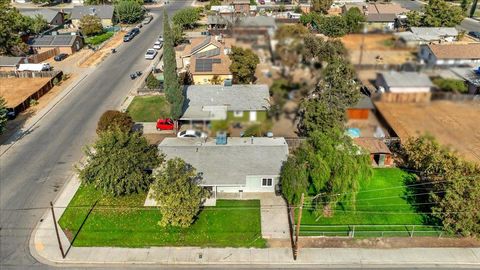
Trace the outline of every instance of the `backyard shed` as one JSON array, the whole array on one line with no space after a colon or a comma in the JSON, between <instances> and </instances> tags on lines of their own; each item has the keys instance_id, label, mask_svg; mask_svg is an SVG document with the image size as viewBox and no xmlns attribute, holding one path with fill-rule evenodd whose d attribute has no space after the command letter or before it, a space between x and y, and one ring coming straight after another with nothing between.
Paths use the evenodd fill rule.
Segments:
<instances>
[{"instance_id":1,"label":"backyard shed","mask_svg":"<svg viewBox=\"0 0 480 270\"><path fill-rule=\"evenodd\" d=\"M374 107L370 97L363 95L362 96L357 103L353 106L347 109L347 117L349 120L358 119L368 119L370 111L374 109Z\"/></svg>"},{"instance_id":2,"label":"backyard shed","mask_svg":"<svg viewBox=\"0 0 480 270\"><path fill-rule=\"evenodd\" d=\"M376 79L376 85L381 93L381 100L391 102L426 102L430 100L431 96L431 90L434 85L428 76L424 73L412 72L406 72L389 71L378 73Z\"/></svg>"},{"instance_id":3,"label":"backyard shed","mask_svg":"<svg viewBox=\"0 0 480 270\"><path fill-rule=\"evenodd\" d=\"M389 167L393 165L392 153L384 142L380 139L372 137L361 137L357 138L354 138L354 143L366 150L370 154L370 158L373 166L384 167Z\"/></svg>"}]
</instances>

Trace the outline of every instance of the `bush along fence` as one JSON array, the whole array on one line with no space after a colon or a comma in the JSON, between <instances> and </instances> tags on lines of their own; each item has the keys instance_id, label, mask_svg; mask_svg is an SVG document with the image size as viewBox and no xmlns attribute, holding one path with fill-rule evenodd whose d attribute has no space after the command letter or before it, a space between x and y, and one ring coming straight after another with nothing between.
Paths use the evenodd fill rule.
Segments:
<instances>
[{"instance_id":1,"label":"bush along fence","mask_svg":"<svg viewBox=\"0 0 480 270\"><path fill-rule=\"evenodd\" d=\"M421 237L419 236L441 237L446 235L441 226L434 226L414 224L410 225L404 224L406 225L306 225L302 224L300 227L300 235L306 237L347 237L351 238L358 237Z\"/></svg>"}]
</instances>

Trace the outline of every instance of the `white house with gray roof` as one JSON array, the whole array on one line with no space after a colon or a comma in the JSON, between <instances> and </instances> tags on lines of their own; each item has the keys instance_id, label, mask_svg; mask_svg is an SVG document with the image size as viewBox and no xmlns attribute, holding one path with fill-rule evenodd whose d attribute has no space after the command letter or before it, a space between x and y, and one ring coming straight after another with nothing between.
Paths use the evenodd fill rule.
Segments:
<instances>
[{"instance_id":1,"label":"white house with gray roof","mask_svg":"<svg viewBox=\"0 0 480 270\"><path fill-rule=\"evenodd\" d=\"M216 85L192 85L185 88L185 98L183 114L180 120L195 121L225 120L228 118L236 118L251 121L259 121L259 114L265 114L270 107L269 100L269 90L267 85L234 85L230 86Z\"/></svg>"},{"instance_id":2,"label":"white house with gray roof","mask_svg":"<svg viewBox=\"0 0 480 270\"><path fill-rule=\"evenodd\" d=\"M413 72L406 72L389 71L383 72L377 74L376 82L376 86L383 92L392 93L429 93L434 85L430 79L427 75L423 73Z\"/></svg>"},{"instance_id":3,"label":"white house with gray roof","mask_svg":"<svg viewBox=\"0 0 480 270\"><path fill-rule=\"evenodd\" d=\"M74 6L71 13L71 17L72 23L75 27L79 27L80 21L83 16L88 15L94 15L100 18L103 27L109 27L113 25L114 21L114 5L91 5L89 6Z\"/></svg>"},{"instance_id":4,"label":"white house with gray roof","mask_svg":"<svg viewBox=\"0 0 480 270\"><path fill-rule=\"evenodd\" d=\"M218 193L268 192L275 192L275 187L279 182L279 177L282 166L288 155L288 146L284 138L275 138L259 137L245 138L235 137L233 138L227 138L226 144L217 144L214 139L181 138L165 138L158 146L159 151L166 155L166 159L180 158L191 165L196 168L197 172L201 174L202 178L200 185L208 188L212 193L213 198L217 197Z\"/></svg>"},{"instance_id":5,"label":"white house with gray roof","mask_svg":"<svg viewBox=\"0 0 480 270\"><path fill-rule=\"evenodd\" d=\"M403 43L409 47L419 46L418 45L431 43L452 42L457 40L459 34L457 29L453 27L411 27L410 31L395 33L395 36Z\"/></svg>"}]
</instances>

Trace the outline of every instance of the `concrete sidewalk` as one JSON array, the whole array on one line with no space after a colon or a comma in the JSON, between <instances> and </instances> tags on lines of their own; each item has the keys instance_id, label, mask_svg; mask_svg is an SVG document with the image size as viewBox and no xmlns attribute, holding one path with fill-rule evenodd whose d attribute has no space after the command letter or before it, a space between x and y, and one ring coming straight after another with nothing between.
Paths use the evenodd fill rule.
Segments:
<instances>
[{"instance_id":1,"label":"concrete sidewalk","mask_svg":"<svg viewBox=\"0 0 480 270\"><path fill-rule=\"evenodd\" d=\"M68 252L66 257L62 258L55 233L54 224L50 210L48 210L33 232L30 241L30 249L33 256L42 263L53 265L66 264L184 264L196 264L200 265L213 264L244 264L248 265L261 264L283 265L288 264L305 265L309 264L328 265L386 265L407 266L411 265L436 266L469 266L480 267L480 248L421 248L399 249L316 248L307 248L301 249L297 261L293 261L291 248L267 248L263 249L249 248L210 248L188 247L155 247L147 248L69 247L69 241L60 228L61 242L64 250ZM75 176L66 185L55 203L55 215L58 220L80 185L79 181Z\"/></svg>"}]
</instances>

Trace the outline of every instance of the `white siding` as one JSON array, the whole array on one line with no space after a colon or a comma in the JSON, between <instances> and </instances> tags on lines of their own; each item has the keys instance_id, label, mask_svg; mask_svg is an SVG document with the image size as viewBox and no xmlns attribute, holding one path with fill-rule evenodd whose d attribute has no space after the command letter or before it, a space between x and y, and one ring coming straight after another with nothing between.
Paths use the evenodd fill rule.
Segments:
<instances>
[{"instance_id":1,"label":"white siding","mask_svg":"<svg viewBox=\"0 0 480 270\"><path fill-rule=\"evenodd\" d=\"M263 175L261 176L246 176L246 185L228 186L217 186L216 188L217 192L235 193L241 190L244 192L275 192L275 186L279 181L279 175ZM272 179L272 186L262 186L262 178L268 178Z\"/></svg>"}]
</instances>

